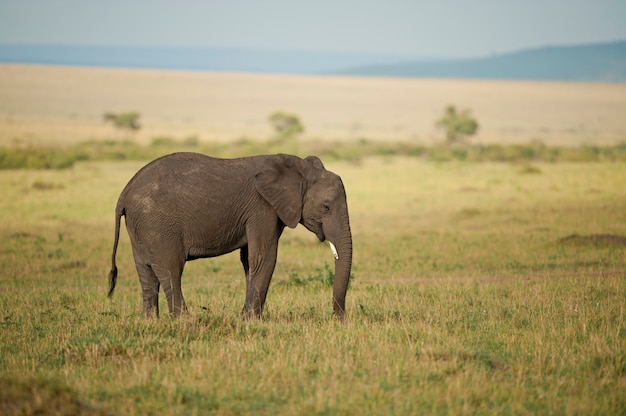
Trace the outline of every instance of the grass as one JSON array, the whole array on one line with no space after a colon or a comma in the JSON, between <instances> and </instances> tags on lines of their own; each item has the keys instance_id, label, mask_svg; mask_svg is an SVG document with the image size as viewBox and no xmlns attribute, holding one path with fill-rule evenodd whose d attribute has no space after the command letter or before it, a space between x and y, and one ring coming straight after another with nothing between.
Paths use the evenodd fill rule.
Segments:
<instances>
[{"instance_id":1,"label":"grass","mask_svg":"<svg viewBox=\"0 0 626 416\"><path fill-rule=\"evenodd\" d=\"M521 164L520 171L526 173L538 173L533 162L626 162L626 143L602 146L548 146L539 142L512 145L484 144L457 146L450 146L443 143L429 146L414 143L392 142L379 142L364 140L356 142L323 142L290 140L286 141L271 140L267 141L241 140L231 143L202 143L194 136L179 140L169 137L160 136L153 139L148 146L129 140L93 140L81 142L70 146L27 147L13 146L0 148L0 169L63 169L72 167L75 163L83 161L138 160L147 161L175 151L194 151L218 157L234 157L273 153L286 153L297 154L304 157L310 154L315 154L327 161L345 160L354 163L359 163L370 156L406 156L428 161L514 162Z\"/></svg>"},{"instance_id":2,"label":"grass","mask_svg":"<svg viewBox=\"0 0 626 416\"><path fill-rule=\"evenodd\" d=\"M126 161L78 162L73 168L60 170L4 170L0 174L4 197L0 202L0 413L9 414L121 414L622 414L626 412L626 267L625 163L532 162L532 173L523 164L498 162L440 161L404 156L363 157L359 163L329 160L325 165L342 176L348 193L355 248L353 278L347 301L349 318L344 325L332 318L331 291L327 282L332 253L304 229L287 230L280 243L279 259L261 321L243 322L238 315L244 299L244 280L237 254L187 263L182 285L191 313L182 319L143 320L140 291L125 230L117 254L120 277L114 299L106 300L107 279L113 235L113 210L119 191L144 162Z\"/></svg>"},{"instance_id":3,"label":"grass","mask_svg":"<svg viewBox=\"0 0 626 416\"><path fill-rule=\"evenodd\" d=\"M609 414L626 414L626 259L625 162L624 86L605 84L530 83L448 80L399 80L142 71L2 65L0 69L0 300L0 414ZM126 231L122 231L118 257L120 276L114 299L106 299L115 202L123 186L146 161L182 149L226 157L279 152L319 155L328 167L342 176L348 193L355 250L346 324L331 317L331 251L301 227L285 232L262 321L243 322L238 315L244 300L244 277L236 254L187 263L182 285L191 313L179 320L141 318L141 297ZM434 122L450 103L472 109L482 127L472 147L438 146ZM296 112L306 126L302 141L273 142L267 116L278 108ZM102 140L115 132L101 121L104 111L140 110L144 127L136 136Z\"/></svg>"}]
</instances>

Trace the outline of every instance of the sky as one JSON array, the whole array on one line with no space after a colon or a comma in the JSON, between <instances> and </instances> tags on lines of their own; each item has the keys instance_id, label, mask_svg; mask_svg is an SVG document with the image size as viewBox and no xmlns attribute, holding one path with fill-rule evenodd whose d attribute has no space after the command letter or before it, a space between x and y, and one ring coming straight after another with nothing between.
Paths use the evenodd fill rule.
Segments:
<instances>
[{"instance_id":1,"label":"sky","mask_svg":"<svg viewBox=\"0 0 626 416\"><path fill-rule=\"evenodd\" d=\"M410 57L476 57L545 46L601 42L626 39L626 0L377 0L106 0L0 0L0 44L39 44L222 47L321 52L349 52L400 55Z\"/></svg>"}]
</instances>

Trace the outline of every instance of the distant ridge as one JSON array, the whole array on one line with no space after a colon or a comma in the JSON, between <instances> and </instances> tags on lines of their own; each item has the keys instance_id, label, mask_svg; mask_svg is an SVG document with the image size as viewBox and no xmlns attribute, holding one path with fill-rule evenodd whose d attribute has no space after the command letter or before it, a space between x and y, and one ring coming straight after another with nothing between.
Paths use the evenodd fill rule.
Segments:
<instances>
[{"instance_id":1,"label":"distant ridge","mask_svg":"<svg viewBox=\"0 0 626 416\"><path fill-rule=\"evenodd\" d=\"M337 53L263 50L236 48L182 47L90 46L64 45L20 45L0 44L0 63L14 63L106 67L265 73L288 74L316 74L360 76L439 78L534 80L606 82L626 82L626 40L612 42L571 46L552 46L478 58L456 59L412 58L396 55L358 53Z\"/></svg>"},{"instance_id":2,"label":"distant ridge","mask_svg":"<svg viewBox=\"0 0 626 416\"><path fill-rule=\"evenodd\" d=\"M317 74L338 71L347 68L373 64L406 62L409 58L396 55L358 53L336 53L262 50L239 48L186 47L94 46L62 45L30 45L0 44L0 62L34 64L98 67L215 71L270 73Z\"/></svg>"},{"instance_id":3,"label":"distant ridge","mask_svg":"<svg viewBox=\"0 0 626 416\"><path fill-rule=\"evenodd\" d=\"M344 75L399 77L492 79L531 80L611 82L626 82L626 41L572 46L554 46L495 55L490 57L456 60L376 65L357 67L341 71Z\"/></svg>"}]
</instances>

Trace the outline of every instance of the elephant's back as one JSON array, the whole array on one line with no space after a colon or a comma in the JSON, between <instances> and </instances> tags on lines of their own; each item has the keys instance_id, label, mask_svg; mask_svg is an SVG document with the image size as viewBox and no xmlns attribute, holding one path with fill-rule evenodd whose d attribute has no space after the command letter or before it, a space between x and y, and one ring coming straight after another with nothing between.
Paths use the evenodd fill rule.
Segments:
<instances>
[{"instance_id":1,"label":"elephant's back","mask_svg":"<svg viewBox=\"0 0 626 416\"><path fill-rule=\"evenodd\" d=\"M265 158L262 156L258 156L230 159L226 159L216 158L202 154L190 152L179 152L166 155L154 160L146 165L136 173L129 183L144 180L167 179L168 176L181 175L206 179L207 176L215 178L226 178L234 176L243 176L254 173Z\"/></svg>"},{"instance_id":2,"label":"elephant's back","mask_svg":"<svg viewBox=\"0 0 626 416\"><path fill-rule=\"evenodd\" d=\"M165 207L171 207L183 201L192 202L198 201L201 194L205 197L201 199L218 199L231 190L241 189L242 184L252 178L257 170L258 158L254 157L235 159L220 159L197 153L187 152L180 152L167 155L154 160L139 170L128 183L120 196L120 203L128 209L138 205L161 205Z\"/></svg>"},{"instance_id":3,"label":"elephant's back","mask_svg":"<svg viewBox=\"0 0 626 416\"><path fill-rule=\"evenodd\" d=\"M189 172L197 171L198 169L211 164L219 164L221 159L214 158L202 154L190 152L179 152L166 155L156 159L148 163L136 173L129 183L136 181L145 179L152 180L156 178L162 178L174 174L182 174Z\"/></svg>"}]
</instances>

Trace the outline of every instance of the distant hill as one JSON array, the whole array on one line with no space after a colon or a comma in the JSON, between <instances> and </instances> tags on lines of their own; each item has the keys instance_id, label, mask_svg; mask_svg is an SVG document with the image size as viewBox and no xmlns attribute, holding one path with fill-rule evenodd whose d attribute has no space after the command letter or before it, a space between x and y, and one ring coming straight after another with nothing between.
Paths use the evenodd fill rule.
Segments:
<instances>
[{"instance_id":1,"label":"distant hill","mask_svg":"<svg viewBox=\"0 0 626 416\"><path fill-rule=\"evenodd\" d=\"M489 57L462 59L409 58L405 56L361 53L336 53L262 50L237 48L183 47L79 46L73 45L0 45L0 63L14 63L106 67L266 73L289 74L318 74L396 77L446 78L581 81L626 82L626 40L609 43L572 46L555 46L494 55Z\"/></svg>"},{"instance_id":2,"label":"distant hill","mask_svg":"<svg viewBox=\"0 0 626 416\"><path fill-rule=\"evenodd\" d=\"M356 53L333 53L261 50L237 48L181 47L84 46L70 45L0 45L0 62L9 63L43 64L54 65L107 67L186 70L308 74L330 73L347 68L358 67L366 65L407 61L407 57L394 55Z\"/></svg>"},{"instance_id":3,"label":"distant hill","mask_svg":"<svg viewBox=\"0 0 626 416\"><path fill-rule=\"evenodd\" d=\"M346 75L398 77L445 78L532 80L583 81L604 82L626 82L626 40L617 42L574 46L556 46L495 55L482 58L425 62L410 62L356 67L339 72Z\"/></svg>"}]
</instances>

